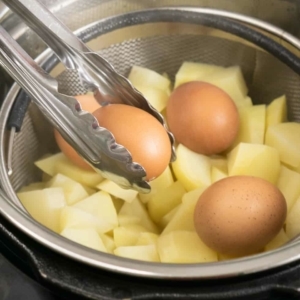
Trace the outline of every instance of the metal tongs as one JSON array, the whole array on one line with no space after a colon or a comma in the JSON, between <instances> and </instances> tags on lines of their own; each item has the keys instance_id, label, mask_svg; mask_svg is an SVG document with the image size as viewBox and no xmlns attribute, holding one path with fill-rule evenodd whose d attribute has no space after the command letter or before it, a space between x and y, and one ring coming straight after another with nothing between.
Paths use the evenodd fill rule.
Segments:
<instances>
[{"instance_id":1,"label":"metal tongs","mask_svg":"<svg viewBox=\"0 0 300 300\"><path fill-rule=\"evenodd\" d=\"M150 185L145 180L146 172L142 166L132 161L131 153L124 147L116 143L112 134L104 128L100 127L97 121L92 114L82 110L80 105L75 98L59 93L57 87L57 81L44 71L19 45L0 25L0 63L16 81L32 98L46 117L62 135L71 146L97 171L107 178L112 180L124 188L133 188L141 192L146 193L150 191ZM83 83L95 96L101 105L109 103L121 103L131 105L142 109L153 115L167 129L163 118L130 83L127 79L117 73L109 63L99 55L91 50L80 40L45 7L36 0L2 0L6 5L23 19L44 41L54 52L67 68L77 70ZM172 156L171 160L175 160L174 139L171 133L167 131L170 138L172 150Z\"/></svg>"}]
</instances>

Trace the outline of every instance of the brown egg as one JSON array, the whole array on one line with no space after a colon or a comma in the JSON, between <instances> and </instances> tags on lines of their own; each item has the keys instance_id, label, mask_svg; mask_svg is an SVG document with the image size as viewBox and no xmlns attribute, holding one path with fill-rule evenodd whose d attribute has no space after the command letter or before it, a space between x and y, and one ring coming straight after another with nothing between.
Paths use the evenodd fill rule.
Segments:
<instances>
[{"instance_id":1,"label":"brown egg","mask_svg":"<svg viewBox=\"0 0 300 300\"><path fill-rule=\"evenodd\" d=\"M239 127L239 116L236 106L230 96L221 89L209 83L198 81L193 81L181 85L174 90L169 99L167 106L167 120L170 130L174 135L177 142L183 144L191 150L198 153L208 155L216 154L225 151L233 142L237 135Z\"/></svg>"},{"instance_id":2,"label":"brown egg","mask_svg":"<svg viewBox=\"0 0 300 300\"><path fill-rule=\"evenodd\" d=\"M194 220L196 230L201 240L211 248L220 253L231 255L246 255L254 253L260 250L277 235L284 223L287 212L287 206L284 196L276 186L265 180L260 178L249 176L233 176L218 181L207 188L199 198L195 209Z\"/></svg>"},{"instance_id":3,"label":"brown egg","mask_svg":"<svg viewBox=\"0 0 300 300\"><path fill-rule=\"evenodd\" d=\"M67 143L57 130L54 130L54 135L57 143L61 151L71 160L78 166L84 169L88 170L92 170L92 167L82 159L80 155ZM75 97L81 105L82 109L91 113L92 113L96 110L102 106L96 101L96 100L92 94L88 94L86 95L81 95L75 96Z\"/></svg>"},{"instance_id":4,"label":"brown egg","mask_svg":"<svg viewBox=\"0 0 300 300\"><path fill-rule=\"evenodd\" d=\"M146 171L147 175L147 180L152 180L161 174L169 164L171 156L171 146L169 137L165 129L159 121L147 112L132 106L120 104L114 104L102 107L93 113L101 126L107 129L114 135L116 142L124 146L131 154L134 162L136 162L142 165Z\"/></svg>"}]
</instances>

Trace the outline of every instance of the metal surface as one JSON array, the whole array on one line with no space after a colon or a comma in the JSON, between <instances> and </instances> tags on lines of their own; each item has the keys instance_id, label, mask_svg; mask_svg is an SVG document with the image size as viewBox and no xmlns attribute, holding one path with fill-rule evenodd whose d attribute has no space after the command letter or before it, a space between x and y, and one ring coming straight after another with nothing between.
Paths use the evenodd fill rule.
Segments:
<instances>
[{"instance_id":1,"label":"metal surface","mask_svg":"<svg viewBox=\"0 0 300 300\"><path fill-rule=\"evenodd\" d=\"M137 64L154 69L159 72L166 72L173 78L178 68L182 62L187 60L198 61L226 66L240 64L247 82L254 103L269 103L272 99L285 93L288 100L289 119L300 122L300 78L295 72L271 55L243 39L216 29L194 23L154 22L150 20L144 24L138 24L118 27L117 21L110 29L103 25L107 21L116 22L117 18L110 20L101 20L77 32L81 36L89 35L91 39L89 46L96 50L116 67L119 72L126 75L133 64ZM13 151L13 166L18 166L18 172L9 178L6 172L6 149L7 133L5 126L18 87L14 86L4 103L0 118L0 143L1 147L0 156L0 175L6 195L2 195L0 202L1 213L17 227L41 243L58 252L90 265L121 273L145 277L186 279L197 278L215 278L228 277L253 273L277 267L300 258L300 242L289 245L276 250L236 260L215 263L178 265L148 263L120 258L88 249L71 242L46 229L32 219L18 208L18 201L15 191L25 184L38 179L40 175L34 167L32 162L44 154L55 150L53 146L53 139L45 138L45 132L51 132L51 128L33 104L26 117L22 131L17 135ZM58 65L52 73L58 75L57 79L63 89L71 94L78 89L79 81L68 86L68 72L63 74ZM270 26L268 30L277 33L283 41L286 36L280 29ZM49 52L39 58L39 63L44 62L51 57ZM44 129L37 132L35 124L44 124ZM252 24L262 29L259 22L251 19ZM299 49L294 48L295 52L299 53ZM205 14L206 10L198 10ZM233 16L240 20L241 16ZM31 148L27 149L30 142Z\"/></svg>"}]
</instances>

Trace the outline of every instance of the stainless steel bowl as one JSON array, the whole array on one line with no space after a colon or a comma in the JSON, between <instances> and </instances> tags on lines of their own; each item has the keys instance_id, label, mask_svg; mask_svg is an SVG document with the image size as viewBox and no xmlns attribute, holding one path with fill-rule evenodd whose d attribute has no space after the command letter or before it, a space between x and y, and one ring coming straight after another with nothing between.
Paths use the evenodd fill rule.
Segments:
<instances>
[{"instance_id":1,"label":"stainless steel bowl","mask_svg":"<svg viewBox=\"0 0 300 300\"><path fill-rule=\"evenodd\" d=\"M300 51L300 41L295 37L269 24L237 14L220 11L199 9L197 14L190 13L187 8L185 13L165 10L163 14L159 11L153 10L123 14L143 6L140 1L102 1L102 5L115 8L113 13L122 12L121 16L104 18L103 11L96 9L98 1L91 1L89 10L85 10L85 14L90 13L92 23L86 23L76 32L94 50L98 51L112 63L118 71L126 75L133 64L151 68L159 72L167 72L173 80L176 72L183 61L198 61L226 66L240 65L250 90L250 95L255 103L268 103L280 94L286 94L288 101L288 112L290 120L300 121L300 67L299 63ZM35 106L31 104L25 118L22 130L16 137L13 150L13 174L10 178L7 174L7 144L9 132L5 129L11 109L19 90L18 86L14 85L7 96L0 112L0 169L1 185L6 195L0 198L0 211L11 223L31 237L55 251L86 264L124 274L164 279L185 279L230 277L258 272L286 264L300 258L300 242L296 242L276 250L232 261L200 264L165 264L149 263L121 258L92 250L74 243L48 230L32 219L22 208L15 193L20 187L40 178L41 174L37 172L33 162L45 153L57 151L52 134L52 129ZM58 78L61 90L69 94L78 94L84 90L75 74L65 71L59 63L51 70L51 74ZM46 66L53 63L52 53L47 49L36 59L40 64ZM74 19L80 20L81 12L77 9ZM34 53L31 46L27 45L29 52ZM226 16L226 20L219 18ZM25 38L21 34L19 39ZM161 1L167 3L171 1ZM108 6L114 4L118 6ZM231 19L237 23L232 23Z\"/></svg>"}]
</instances>

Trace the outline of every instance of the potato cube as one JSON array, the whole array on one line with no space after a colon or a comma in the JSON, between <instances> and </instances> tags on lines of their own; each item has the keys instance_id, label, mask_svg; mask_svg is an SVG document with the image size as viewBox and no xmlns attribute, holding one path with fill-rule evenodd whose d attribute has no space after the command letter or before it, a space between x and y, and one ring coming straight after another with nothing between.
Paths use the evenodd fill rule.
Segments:
<instances>
[{"instance_id":1,"label":"potato cube","mask_svg":"<svg viewBox=\"0 0 300 300\"><path fill-rule=\"evenodd\" d=\"M200 196L204 191L207 187L200 187L196 189L195 189L184 194L182 198L182 203L186 203L193 202L198 200Z\"/></svg>"},{"instance_id":2,"label":"potato cube","mask_svg":"<svg viewBox=\"0 0 300 300\"><path fill-rule=\"evenodd\" d=\"M174 231L167 234L163 235L159 237L157 243L157 247L159 255L161 262L170 263L195 263L212 262L217 261L218 257L216 252L209 248L203 243L195 232L185 231Z\"/></svg>"},{"instance_id":3,"label":"potato cube","mask_svg":"<svg viewBox=\"0 0 300 300\"><path fill-rule=\"evenodd\" d=\"M148 232L148 230L142 226L133 224L129 225L123 226L122 227L118 227L113 230L113 234L116 247L127 246L131 246L135 245L138 240L140 233L144 232Z\"/></svg>"},{"instance_id":4,"label":"potato cube","mask_svg":"<svg viewBox=\"0 0 300 300\"><path fill-rule=\"evenodd\" d=\"M233 66L207 75L202 78L197 79L202 80L217 86L226 92L230 96L237 106L237 107L242 106L241 101L243 103L247 94L248 90L247 86L245 81L240 66Z\"/></svg>"},{"instance_id":5,"label":"potato cube","mask_svg":"<svg viewBox=\"0 0 300 300\"><path fill-rule=\"evenodd\" d=\"M109 253L113 254L114 249L116 248L114 240L112 237L106 234L100 234L101 239L108 253Z\"/></svg>"},{"instance_id":6,"label":"potato cube","mask_svg":"<svg viewBox=\"0 0 300 300\"><path fill-rule=\"evenodd\" d=\"M267 180L272 183L275 184L278 178L280 170L280 165L279 154L277 149L265 145L244 143L241 143L233 149L228 155L228 171L229 176L240 175L256 176Z\"/></svg>"},{"instance_id":7,"label":"potato cube","mask_svg":"<svg viewBox=\"0 0 300 300\"><path fill-rule=\"evenodd\" d=\"M110 195L106 192L100 191L76 203L73 207L80 209L94 216L98 219L111 225L107 231L111 230L118 226L118 219L116 211Z\"/></svg>"},{"instance_id":8,"label":"potato cube","mask_svg":"<svg viewBox=\"0 0 300 300\"><path fill-rule=\"evenodd\" d=\"M61 164L59 163L68 161L68 158L61 152L56 154L48 156L39 160L34 163L37 167L45 173L51 176L53 176L57 173L56 169L56 165Z\"/></svg>"},{"instance_id":9,"label":"potato cube","mask_svg":"<svg viewBox=\"0 0 300 300\"><path fill-rule=\"evenodd\" d=\"M183 230L191 231L195 231L194 222L194 212L196 204L198 201L198 197L190 197L192 198L187 198L186 201L182 202L173 217L165 228L161 234L162 235L166 234L172 231Z\"/></svg>"},{"instance_id":10,"label":"potato cube","mask_svg":"<svg viewBox=\"0 0 300 300\"><path fill-rule=\"evenodd\" d=\"M152 220L149 215L148 212L143 204L138 198L135 198L131 203L125 202L121 209L120 210L119 215L127 215L137 217L141 220L140 225L141 225L147 229L147 231L153 232L155 233L159 232L157 227Z\"/></svg>"},{"instance_id":11,"label":"potato cube","mask_svg":"<svg viewBox=\"0 0 300 300\"><path fill-rule=\"evenodd\" d=\"M131 82L133 86L141 86L141 85L150 87L162 90L166 90L169 88L170 84L170 80L162 75L152 70L138 66L133 66L128 76L129 81Z\"/></svg>"},{"instance_id":12,"label":"potato cube","mask_svg":"<svg viewBox=\"0 0 300 300\"><path fill-rule=\"evenodd\" d=\"M160 262L156 246L152 244L150 245L126 246L120 247L119 247L114 250L115 255L123 257L137 260L141 260L151 262Z\"/></svg>"},{"instance_id":13,"label":"potato cube","mask_svg":"<svg viewBox=\"0 0 300 300\"><path fill-rule=\"evenodd\" d=\"M23 205L30 215L37 221L48 228L58 233L59 232L60 218L61 211L65 207L66 203L64 192L62 188L45 188L47 189L31 191L17 193L17 195Z\"/></svg>"},{"instance_id":14,"label":"potato cube","mask_svg":"<svg viewBox=\"0 0 300 300\"><path fill-rule=\"evenodd\" d=\"M287 113L286 96L284 95L280 97L275 99L267 106L266 115L266 129L270 126L285 122L286 122L287 118Z\"/></svg>"},{"instance_id":15,"label":"potato cube","mask_svg":"<svg viewBox=\"0 0 300 300\"><path fill-rule=\"evenodd\" d=\"M151 198L147 204L150 217L151 217L154 222L159 223L163 216L165 215L178 205L181 203L181 199L185 192L186 192L181 182L177 181L168 187L159 191Z\"/></svg>"},{"instance_id":16,"label":"potato cube","mask_svg":"<svg viewBox=\"0 0 300 300\"><path fill-rule=\"evenodd\" d=\"M44 183L46 182L36 182L32 183L26 186L23 186L18 192L18 193L23 192L33 191L36 190L40 190L44 189L46 184Z\"/></svg>"},{"instance_id":17,"label":"potato cube","mask_svg":"<svg viewBox=\"0 0 300 300\"><path fill-rule=\"evenodd\" d=\"M286 243L287 243L289 239L287 235L283 229L281 229L279 233L264 247L264 251L268 251L276 249L280 247Z\"/></svg>"},{"instance_id":18,"label":"potato cube","mask_svg":"<svg viewBox=\"0 0 300 300\"><path fill-rule=\"evenodd\" d=\"M158 235L154 233L146 232L141 232L136 243L136 245L149 245L153 244L156 245L159 235Z\"/></svg>"},{"instance_id":19,"label":"potato cube","mask_svg":"<svg viewBox=\"0 0 300 300\"><path fill-rule=\"evenodd\" d=\"M177 206L170 211L170 212L163 216L161 220L160 221L159 226L163 229L164 229L174 216L177 210L179 209L180 205Z\"/></svg>"},{"instance_id":20,"label":"potato cube","mask_svg":"<svg viewBox=\"0 0 300 300\"><path fill-rule=\"evenodd\" d=\"M79 183L73 180L72 179L61 174L56 174L46 185L46 187L59 187L63 188L65 194L65 198L68 205L71 205L89 196L85 188Z\"/></svg>"},{"instance_id":21,"label":"potato cube","mask_svg":"<svg viewBox=\"0 0 300 300\"><path fill-rule=\"evenodd\" d=\"M169 96L167 92L167 91L151 87L144 85L135 85L135 87L146 99L155 109L159 112L163 111L166 108Z\"/></svg>"},{"instance_id":22,"label":"potato cube","mask_svg":"<svg viewBox=\"0 0 300 300\"><path fill-rule=\"evenodd\" d=\"M212 73L216 73L225 69L225 68L222 67L209 64L190 62L184 62L181 66L176 74L175 80L175 84L174 88L175 88L182 84L187 82L200 80L204 78L208 75Z\"/></svg>"},{"instance_id":23,"label":"potato cube","mask_svg":"<svg viewBox=\"0 0 300 300\"><path fill-rule=\"evenodd\" d=\"M267 130L266 135L265 144L278 149L280 156L282 162L288 165L296 168L300 167L300 124L293 122L289 122L285 123L281 123L269 126Z\"/></svg>"},{"instance_id":24,"label":"potato cube","mask_svg":"<svg viewBox=\"0 0 300 300\"><path fill-rule=\"evenodd\" d=\"M210 185L211 181L211 167L210 160L207 156L196 153L190 150L186 147L181 144L176 148L177 160L171 164L176 177L183 185L187 191L193 190L198 187Z\"/></svg>"},{"instance_id":25,"label":"potato cube","mask_svg":"<svg viewBox=\"0 0 300 300\"><path fill-rule=\"evenodd\" d=\"M130 203L131 202L135 199L138 193L137 191L130 189L124 189L112 181L105 179L107 180L103 180L98 186L97 184L97 188L110 194L115 197L119 198L125 201Z\"/></svg>"},{"instance_id":26,"label":"potato cube","mask_svg":"<svg viewBox=\"0 0 300 300\"><path fill-rule=\"evenodd\" d=\"M221 155L212 155L211 157L210 155L210 160L211 166L217 168L221 171L227 174L228 172L227 158Z\"/></svg>"},{"instance_id":27,"label":"potato cube","mask_svg":"<svg viewBox=\"0 0 300 300\"><path fill-rule=\"evenodd\" d=\"M107 252L107 250L102 240L95 229L91 228L80 229L76 228L65 228L61 233L61 235L75 242L98 251Z\"/></svg>"},{"instance_id":28,"label":"potato cube","mask_svg":"<svg viewBox=\"0 0 300 300\"><path fill-rule=\"evenodd\" d=\"M213 166L211 170L211 179L212 183L216 182L217 181L227 177L229 175L219 169Z\"/></svg>"},{"instance_id":29,"label":"potato cube","mask_svg":"<svg viewBox=\"0 0 300 300\"><path fill-rule=\"evenodd\" d=\"M124 226L132 224L140 224L141 222L141 218L137 216L132 215L120 214L118 216L119 225L122 226Z\"/></svg>"},{"instance_id":30,"label":"potato cube","mask_svg":"<svg viewBox=\"0 0 300 300\"><path fill-rule=\"evenodd\" d=\"M277 182L277 186L283 194L286 200L287 204L287 207L288 213L292 207L297 199L300 195L300 184L299 186L300 178L300 174L282 165L280 169L279 177Z\"/></svg>"},{"instance_id":31,"label":"potato cube","mask_svg":"<svg viewBox=\"0 0 300 300\"><path fill-rule=\"evenodd\" d=\"M147 203L159 190L169 187L174 181L173 176L171 170L169 166L167 166L167 167L163 173L159 176L153 180L149 182L149 183L151 187L151 192L147 194L145 194L139 193L139 198L143 203Z\"/></svg>"},{"instance_id":32,"label":"potato cube","mask_svg":"<svg viewBox=\"0 0 300 300\"><path fill-rule=\"evenodd\" d=\"M65 229L66 228L74 228L81 229L90 228L94 228L96 229L98 233L105 233L111 230L112 226L113 225L105 220L97 218L96 216L83 210L82 209L71 206L67 206L62 209L60 219L60 229L61 231Z\"/></svg>"},{"instance_id":33,"label":"potato cube","mask_svg":"<svg viewBox=\"0 0 300 300\"><path fill-rule=\"evenodd\" d=\"M93 188L103 180L103 177L99 174L92 170L93 171L86 170L79 167L75 165L69 160L68 159L56 163L54 167L55 171L55 174L59 173L64 175L82 184Z\"/></svg>"},{"instance_id":34,"label":"potato cube","mask_svg":"<svg viewBox=\"0 0 300 300\"><path fill-rule=\"evenodd\" d=\"M286 228L286 233L289 238L290 239L294 238L296 235L300 234L300 197L298 197L294 204L291 208L290 211L287 216L285 228Z\"/></svg>"},{"instance_id":35,"label":"potato cube","mask_svg":"<svg viewBox=\"0 0 300 300\"><path fill-rule=\"evenodd\" d=\"M231 148L231 149L240 143L240 142L258 144L264 144L265 134L266 112L266 105L262 104L263 105L257 105L246 107L239 108L240 126L239 131L237 136Z\"/></svg>"}]
</instances>

